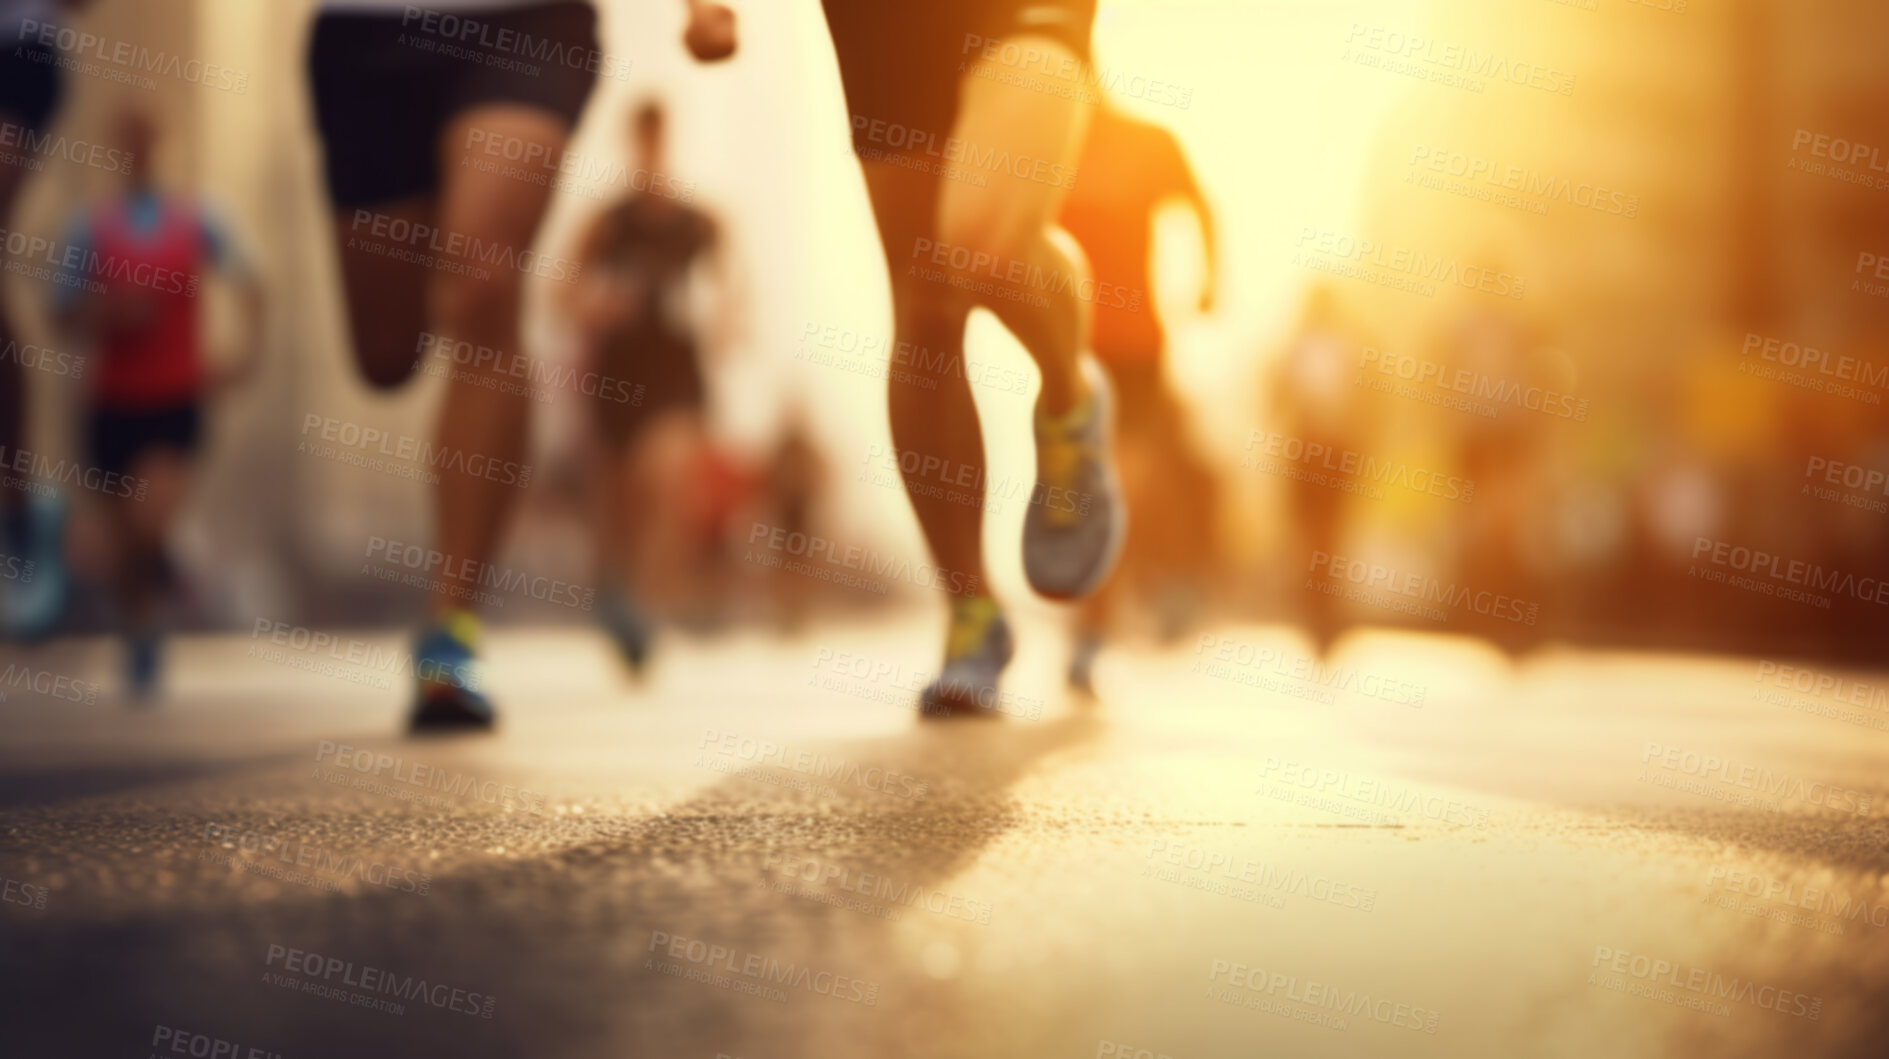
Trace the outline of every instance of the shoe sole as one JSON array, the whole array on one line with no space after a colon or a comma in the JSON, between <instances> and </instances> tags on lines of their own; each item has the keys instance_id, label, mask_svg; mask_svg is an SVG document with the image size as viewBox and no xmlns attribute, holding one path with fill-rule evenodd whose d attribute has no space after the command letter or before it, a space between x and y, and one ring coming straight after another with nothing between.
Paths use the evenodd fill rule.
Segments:
<instances>
[{"instance_id":1,"label":"shoe sole","mask_svg":"<svg viewBox=\"0 0 1889 1059\"><path fill-rule=\"evenodd\" d=\"M967 683L954 680L950 686L941 688L935 684L921 692L918 705L921 721L944 721L967 718L982 720L995 720L1001 718L1001 711L994 707L981 706L974 696L966 693ZM997 685L1001 680L1003 671L1012 663L1015 653L1015 644L1006 622L1003 633L1003 655L995 676L988 685L995 702ZM978 689L984 685L967 685Z\"/></svg>"},{"instance_id":2,"label":"shoe sole","mask_svg":"<svg viewBox=\"0 0 1889 1059\"><path fill-rule=\"evenodd\" d=\"M417 734L481 731L493 730L497 718L490 712L482 713L468 706L448 687L442 690L425 692L409 720L409 732Z\"/></svg>"},{"instance_id":3,"label":"shoe sole","mask_svg":"<svg viewBox=\"0 0 1889 1059\"><path fill-rule=\"evenodd\" d=\"M921 721L940 722L960 720L994 721L1001 718L1000 712L993 708L988 708L960 698L940 696L921 700L919 709Z\"/></svg>"}]
</instances>

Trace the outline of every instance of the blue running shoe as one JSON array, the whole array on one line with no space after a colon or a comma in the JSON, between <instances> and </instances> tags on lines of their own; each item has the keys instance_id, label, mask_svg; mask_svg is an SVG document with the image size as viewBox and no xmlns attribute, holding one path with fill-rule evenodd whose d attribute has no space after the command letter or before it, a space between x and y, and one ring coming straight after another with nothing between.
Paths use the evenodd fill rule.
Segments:
<instances>
[{"instance_id":1,"label":"blue running shoe","mask_svg":"<svg viewBox=\"0 0 1889 1059\"><path fill-rule=\"evenodd\" d=\"M634 673L640 674L647 661L654 632L654 625L636 605L628 594L620 590L610 590L605 593L602 605L598 613L600 622L613 641L621 657Z\"/></svg>"},{"instance_id":2,"label":"blue running shoe","mask_svg":"<svg viewBox=\"0 0 1889 1059\"><path fill-rule=\"evenodd\" d=\"M50 636L63 620L70 595L70 576L64 561L64 531L67 507L59 493L30 491L10 516L0 521L0 548L8 560L7 579L0 583L0 637L35 643Z\"/></svg>"},{"instance_id":3,"label":"blue running shoe","mask_svg":"<svg viewBox=\"0 0 1889 1059\"><path fill-rule=\"evenodd\" d=\"M1038 413L1034 416L1038 471L1030 505L1025 513L1022 552L1025 574L1034 591L1055 601L1081 598L1093 593L1116 567L1126 538L1128 516L1113 459L1114 410L1111 384L1092 356L1080 360L1082 374L1089 384L1089 395L1073 409L1058 418Z\"/></svg>"},{"instance_id":4,"label":"blue running shoe","mask_svg":"<svg viewBox=\"0 0 1889 1059\"><path fill-rule=\"evenodd\" d=\"M1084 633L1077 641L1070 665L1067 679L1070 687L1084 696L1094 697L1093 679L1095 659L1102 646L1101 636L1092 633Z\"/></svg>"},{"instance_id":5,"label":"blue running shoe","mask_svg":"<svg viewBox=\"0 0 1889 1059\"><path fill-rule=\"evenodd\" d=\"M417 700L409 724L413 732L439 732L461 730L489 730L496 722L495 710L483 692L483 671L476 656L482 628L476 616L465 610L451 610L419 636L414 651L414 671L417 683Z\"/></svg>"},{"instance_id":6,"label":"blue running shoe","mask_svg":"<svg viewBox=\"0 0 1889 1059\"><path fill-rule=\"evenodd\" d=\"M126 640L127 686L131 699L138 704L148 704L156 693L161 665L162 637L155 629L141 629L128 634Z\"/></svg>"},{"instance_id":7,"label":"blue running shoe","mask_svg":"<svg viewBox=\"0 0 1889 1059\"><path fill-rule=\"evenodd\" d=\"M995 600L988 597L973 597L954 600L944 663L939 675L921 694L920 708L923 719L947 719L963 717L997 718L997 683L1014 652L1012 634Z\"/></svg>"}]
</instances>

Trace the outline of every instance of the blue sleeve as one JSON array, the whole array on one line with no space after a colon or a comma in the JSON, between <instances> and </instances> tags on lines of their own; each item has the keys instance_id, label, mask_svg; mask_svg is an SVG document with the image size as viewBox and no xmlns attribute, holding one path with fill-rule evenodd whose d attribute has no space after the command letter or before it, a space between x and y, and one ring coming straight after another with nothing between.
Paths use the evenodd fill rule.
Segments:
<instances>
[{"instance_id":1,"label":"blue sleeve","mask_svg":"<svg viewBox=\"0 0 1889 1059\"><path fill-rule=\"evenodd\" d=\"M249 264L218 215L207 206L199 209L199 220L200 236L206 260L219 271L242 275L249 274Z\"/></svg>"},{"instance_id":2,"label":"blue sleeve","mask_svg":"<svg viewBox=\"0 0 1889 1059\"><path fill-rule=\"evenodd\" d=\"M61 266L59 282L54 285L53 299L55 310L61 312L67 310L77 301L85 283L83 264L91 255L93 248L92 226L90 212L80 212L68 226L65 236L66 248L61 254L68 263Z\"/></svg>"}]
</instances>

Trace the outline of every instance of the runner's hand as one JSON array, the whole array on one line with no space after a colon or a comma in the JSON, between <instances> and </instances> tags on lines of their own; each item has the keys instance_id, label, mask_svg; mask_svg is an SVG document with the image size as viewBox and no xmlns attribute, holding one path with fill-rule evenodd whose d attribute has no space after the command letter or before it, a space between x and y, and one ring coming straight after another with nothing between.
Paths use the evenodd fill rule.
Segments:
<instances>
[{"instance_id":1,"label":"runner's hand","mask_svg":"<svg viewBox=\"0 0 1889 1059\"><path fill-rule=\"evenodd\" d=\"M703 62L714 62L726 59L734 54L737 44L734 12L728 7L714 3L693 3L689 23L684 36L685 45L696 59Z\"/></svg>"}]
</instances>

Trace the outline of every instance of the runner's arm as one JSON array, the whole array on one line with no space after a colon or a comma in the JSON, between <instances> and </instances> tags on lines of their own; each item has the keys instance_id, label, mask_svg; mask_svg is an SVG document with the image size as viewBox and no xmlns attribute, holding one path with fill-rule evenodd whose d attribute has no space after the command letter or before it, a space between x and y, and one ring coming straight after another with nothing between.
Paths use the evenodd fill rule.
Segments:
<instances>
[{"instance_id":1,"label":"runner's arm","mask_svg":"<svg viewBox=\"0 0 1889 1059\"><path fill-rule=\"evenodd\" d=\"M88 342L95 338L101 318L102 300L100 295L86 289L86 280L80 268L71 262L90 259L92 243L90 216L81 212L69 225L65 235L66 253L59 280L54 286L52 300L52 314L55 324L64 331Z\"/></svg>"},{"instance_id":2,"label":"runner's arm","mask_svg":"<svg viewBox=\"0 0 1889 1059\"><path fill-rule=\"evenodd\" d=\"M1180 173L1182 181L1182 195L1194 211L1200 228L1204 261L1203 285L1198 304L1201 313L1211 312L1214 307L1218 281L1219 258L1215 220L1212 209L1201 190L1193 173L1183 157L1180 161Z\"/></svg>"},{"instance_id":3,"label":"runner's arm","mask_svg":"<svg viewBox=\"0 0 1889 1059\"><path fill-rule=\"evenodd\" d=\"M245 382L251 377L260 361L263 336L265 293L261 278L247 255L242 252L219 219L208 210L203 210L199 220L205 257L222 277L232 285L237 301L239 321L235 352L232 356L218 358L218 364L212 368L211 389L220 390Z\"/></svg>"},{"instance_id":4,"label":"runner's arm","mask_svg":"<svg viewBox=\"0 0 1889 1059\"><path fill-rule=\"evenodd\" d=\"M748 299L744 282L745 270L741 269L718 224L710 217L704 214L698 255L707 267L708 277L714 288L709 305L710 317L708 325L709 349L712 355L725 356L749 337L747 310Z\"/></svg>"}]
</instances>

